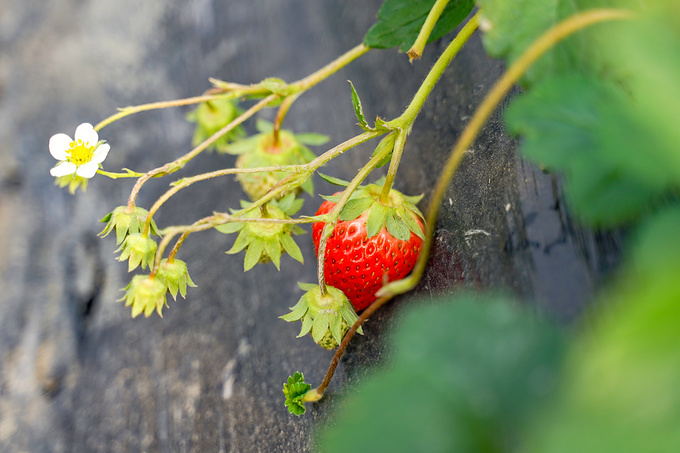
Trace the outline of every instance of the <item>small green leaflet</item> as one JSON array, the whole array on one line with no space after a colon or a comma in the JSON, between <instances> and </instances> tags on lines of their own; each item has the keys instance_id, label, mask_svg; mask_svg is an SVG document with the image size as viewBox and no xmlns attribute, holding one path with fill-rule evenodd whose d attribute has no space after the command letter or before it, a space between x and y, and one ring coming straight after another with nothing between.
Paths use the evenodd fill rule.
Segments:
<instances>
[{"instance_id":1,"label":"small green leaflet","mask_svg":"<svg viewBox=\"0 0 680 453\"><path fill-rule=\"evenodd\" d=\"M384 49L398 47L400 51L405 52L413 45L427 16L437 0L386 0L382 5L378 14L378 21L368 32L364 38L364 43L367 47ZM427 42L434 41L455 29L473 9L474 0L451 0L442 13Z\"/></svg>"},{"instance_id":2,"label":"small green leaflet","mask_svg":"<svg viewBox=\"0 0 680 453\"><path fill-rule=\"evenodd\" d=\"M349 182L341 179L326 175L319 172L316 173L322 178L322 179L331 184L339 186L346 187L349 185Z\"/></svg>"},{"instance_id":3,"label":"small green leaflet","mask_svg":"<svg viewBox=\"0 0 680 453\"><path fill-rule=\"evenodd\" d=\"M678 173L670 155L659 153L660 146L647 151L657 139L644 123L644 118L637 113L636 105L619 86L594 78L571 75L560 77L553 77L535 86L530 92L514 101L506 113L506 122L509 130L524 137L523 150L525 154L549 169L562 172L566 178L566 196L575 213L581 221L594 225L613 225L632 218L646 210L677 184Z\"/></svg>"},{"instance_id":4,"label":"small green leaflet","mask_svg":"<svg viewBox=\"0 0 680 453\"><path fill-rule=\"evenodd\" d=\"M352 101L354 108L356 116L359 122L359 126L366 131L372 130L372 129L367 122L363 112L363 110L360 99L351 81L348 81L350 85L352 94Z\"/></svg>"},{"instance_id":5,"label":"small green leaflet","mask_svg":"<svg viewBox=\"0 0 680 453\"><path fill-rule=\"evenodd\" d=\"M297 371L294 375L289 377L283 387L283 392L286 399L285 401L285 405L292 414L299 416L305 413L305 408L302 400L304 396L311 388L310 384L305 383L303 374Z\"/></svg>"}]
</instances>

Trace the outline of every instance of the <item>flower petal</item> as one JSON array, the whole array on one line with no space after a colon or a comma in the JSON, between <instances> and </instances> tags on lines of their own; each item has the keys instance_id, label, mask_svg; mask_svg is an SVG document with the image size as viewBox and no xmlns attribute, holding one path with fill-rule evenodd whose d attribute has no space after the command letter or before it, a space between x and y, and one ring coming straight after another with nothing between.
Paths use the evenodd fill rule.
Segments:
<instances>
[{"instance_id":1,"label":"flower petal","mask_svg":"<svg viewBox=\"0 0 680 453\"><path fill-rule=\"evenodd\" d=\"M91 161L79 166L76 171L76 175L85 178L92 178L95 174L99 167L98 163Z\"/></svg>"},{"instance_id":2,"label":"flower petal","mask_svg":"<svg viewBox=\"0 0 680 453\"><path fill-rule=\"evenodd\" d=\"M107 156L110 149L110 145L106 144L101 144L94 152L92 158L90 162L93 162L98 164L104 161Z\"/></svg>"},{"instance_id":3,"label":"flower petal","mask_svg":"<svg viewBox=\"0 0 680 453\"><path fill-rule=\"evenodd\" d=\"M56 159L60 161L66 160L68 156L66 151L70 148L70 144L72 140L67 134L59 133L52 136L49 141L49 150L51 155Z\"/></svg>"},{"instance_id":4,"label":"flower petal","mask_svg":"<svg viewBox=\"0 0 680 453\"><path fill-rule=\"evenodd\" d=\"M84 144L89 144L89 146L94 146L98 141L98 132L94 131L93 126L89 123L83 123L76 128L75 136L75 140L82 140Z\"/></svg>"},{"instance_id":5,"label":"flower petal","mask_svg":"<svg viewBox=\"0 0 680 453\"><path fill-rule=\"evenodd\" d=\"M76 172L76 166L74 163L63 161L58 164L50 170L50 174L55 177L58 177L70 175Z\"/></svg>"}]
</instances>

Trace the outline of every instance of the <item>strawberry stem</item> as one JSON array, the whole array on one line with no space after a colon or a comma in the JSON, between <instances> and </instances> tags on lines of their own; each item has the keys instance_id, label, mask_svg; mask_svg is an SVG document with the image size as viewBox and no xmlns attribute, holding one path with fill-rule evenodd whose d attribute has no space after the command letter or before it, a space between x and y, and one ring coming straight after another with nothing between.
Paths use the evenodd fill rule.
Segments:
<instances>
[{"instance_id":1,"label":"strawberry stem","mask_svg":"<svg viewBox=\"0 0 680 453\"><path fill-rule=\"evenodd\" d=\"M479 22L480 10L470 19L444 51L433 66L407 108L398 118L387 123L389 126L406 128L413 124L425 101L442 75L444 71L458 52L476 30Z\"/></svg>"},{"instance_id":2,"label":"strawberry stem","mask_svg":"<svg viewBox=\"0 0 680 453\"><path fill-rule=\"evenodd\" d=\"M278 148L280 145L279 131L280 131L283 121L288 111L292 105L303 92L303 90L294 94L287 96L282 103L278 110L277 115L273 124L273 147Z\"/></svg>"},{"instance_id":3,"label":"strawberry stem","mask_svg":"<svg viewBox=\"0 0 680 453\"><path fill-rule=\"evenodd\" d=\"M152 177L165 173L170 173L177 170L182 167L189 161L201 153L222 136L235 128L271 102L279 97L276 95L270 95L259 102L193 149L188 153L172 162L151 170L138 179L129 197L128 206L134 205L137 196L143 184ZM154 214L156 211L165 200L159 199L149 211L143 231L147 231Z\"/></svg>"},{"instance_id":4,"label":"strawberry stem","mask_svg":"<svg viewBox=\"0 0 680 453\"><path fill-rule=\"evenodd\" d=\"M424 48L435 25L449 2L449 0L437 0L436 2L430 11L422 27L421 28L417 38L413 45L406 54L409 56L409 61L420 58L422 55Z\"/></svg>"},{"instance_id":5,"label":"strawberry stem","mask_svg":"<svg viewBox=\"0 0 680 453\"><path fill-rule=\"evenodd\" d=\"M389 194L392 188L399 166L408 133L409 132L399 129L394 145L388 171L379 199L380 203L386 204L389 198Z\"/></svg>"}]
</instances>

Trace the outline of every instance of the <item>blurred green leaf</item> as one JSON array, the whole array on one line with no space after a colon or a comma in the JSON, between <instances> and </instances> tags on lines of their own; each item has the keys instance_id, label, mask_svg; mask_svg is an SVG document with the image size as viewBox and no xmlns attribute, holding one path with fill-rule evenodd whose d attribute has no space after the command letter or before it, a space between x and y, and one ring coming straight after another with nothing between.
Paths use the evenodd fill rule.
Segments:
<instances>
[{"instance_id":1,"label":"blurred green leaf","mask_svg":"<svg viewBox=\"0 0 680 453\"><path fill-rule=\"evenodd\" d=\"M327 427L319 435L319 450L331 453L353 451L359 446L366 451L413 452L468 452L499 451L533 411L553 390L561 357L562 339L556 328L529 311L501 297L480 298L466 297L438 299L433 307L421 304L402 320L392 339L393 363L360 384L341 406L332 426Z\"/></svg>"},{"instance_id":2,"label":"blurred green leaf","mask_svg":"<svg viewBox=\"0 0 680 453\"><path fill-rule=\"evenodd\" d=\"M529 93L515 100L506 113L507 126L511 132L523 135L523 153L549 169L564 173L566 180L567 198L578 217L585 222L598 225L614 225L638 215L680 180L680 171L675 167L672 156L665 156L657 150L651 151L648 146L657 141L655 134L641 120L634 101L619 87L596 79L572 75L552 78L535 86Z\"/></svg>"},{"instance_id":3,"label":"blurred green leaf","mask_svg":"<svg viewBox=\"0 0 680 453\"><path fill-rule=\"evenodd\" d=\"M477 2L483 11L480 28L484 29L483 44L488 54L497 58L504 58L510 63L515 61L535 39L561 20L578 11L571 0L478 0ZM523 78L523 82L528 85L548 76L574 70L586 73L590 63L587 59L581 58L581 49L587 45L581 35L574 35L553 48L530 68Z\"/></svg>"},{"instance_id":4,"label":"blurred green leaf","mask_svg":"<svg viewBox=\"0 0 680 453\"><path fill-rule=\"evenodd\" d=\"M405 52L413 45L429 12L437 0L386 0L382 5L378 14L378 22L371 27L364 39L364 44L368 47L385 49L399 46L400 51ZM474 0L451 0L444 10L431 33L428 42L436 40L455 29L466 17L471 11L474 5Z\"/></svg>"},{"instance_id":5,"label":"blurred green leaf","mask_svg":"<svg viewBox=\"0 0 680 453\"><path fill-rule=\"evenodd\" d=\"M646 227L640 239L633 261L615 288L607 293L601 302L609 308L589 323L592 327L571 350L564 387L558 400L531 432L528 451L546 453L577 452L680 452L680 296L680 259L680 236L680 209L676 208L658 214Z\"/></svg>"}]
</instances>

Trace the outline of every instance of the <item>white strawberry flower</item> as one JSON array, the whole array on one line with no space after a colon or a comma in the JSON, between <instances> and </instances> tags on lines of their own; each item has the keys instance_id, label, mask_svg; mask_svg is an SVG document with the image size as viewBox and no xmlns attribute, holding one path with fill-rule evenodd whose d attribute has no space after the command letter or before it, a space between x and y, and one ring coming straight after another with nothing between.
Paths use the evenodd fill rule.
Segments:
<instances>
[{"instance_id":1,"label":"white strawberry flower","mask_svg":"<svg viewBox=\"0 0 680 453\"><path fill-rule=\"evenodd\" d=\"M50 170L50 174L55 177L61 177L74 174L77 176L88 179L93 177L99 168L99 164L105 160L110 149L110 145L104 143L99 141L98 133L94 129L92 125L88 123L83 123L76 128L74 139L63 133L59 133L52 136L49 141L49 150L52 156L60 162Z\"/></svg>"}]
</instances>

